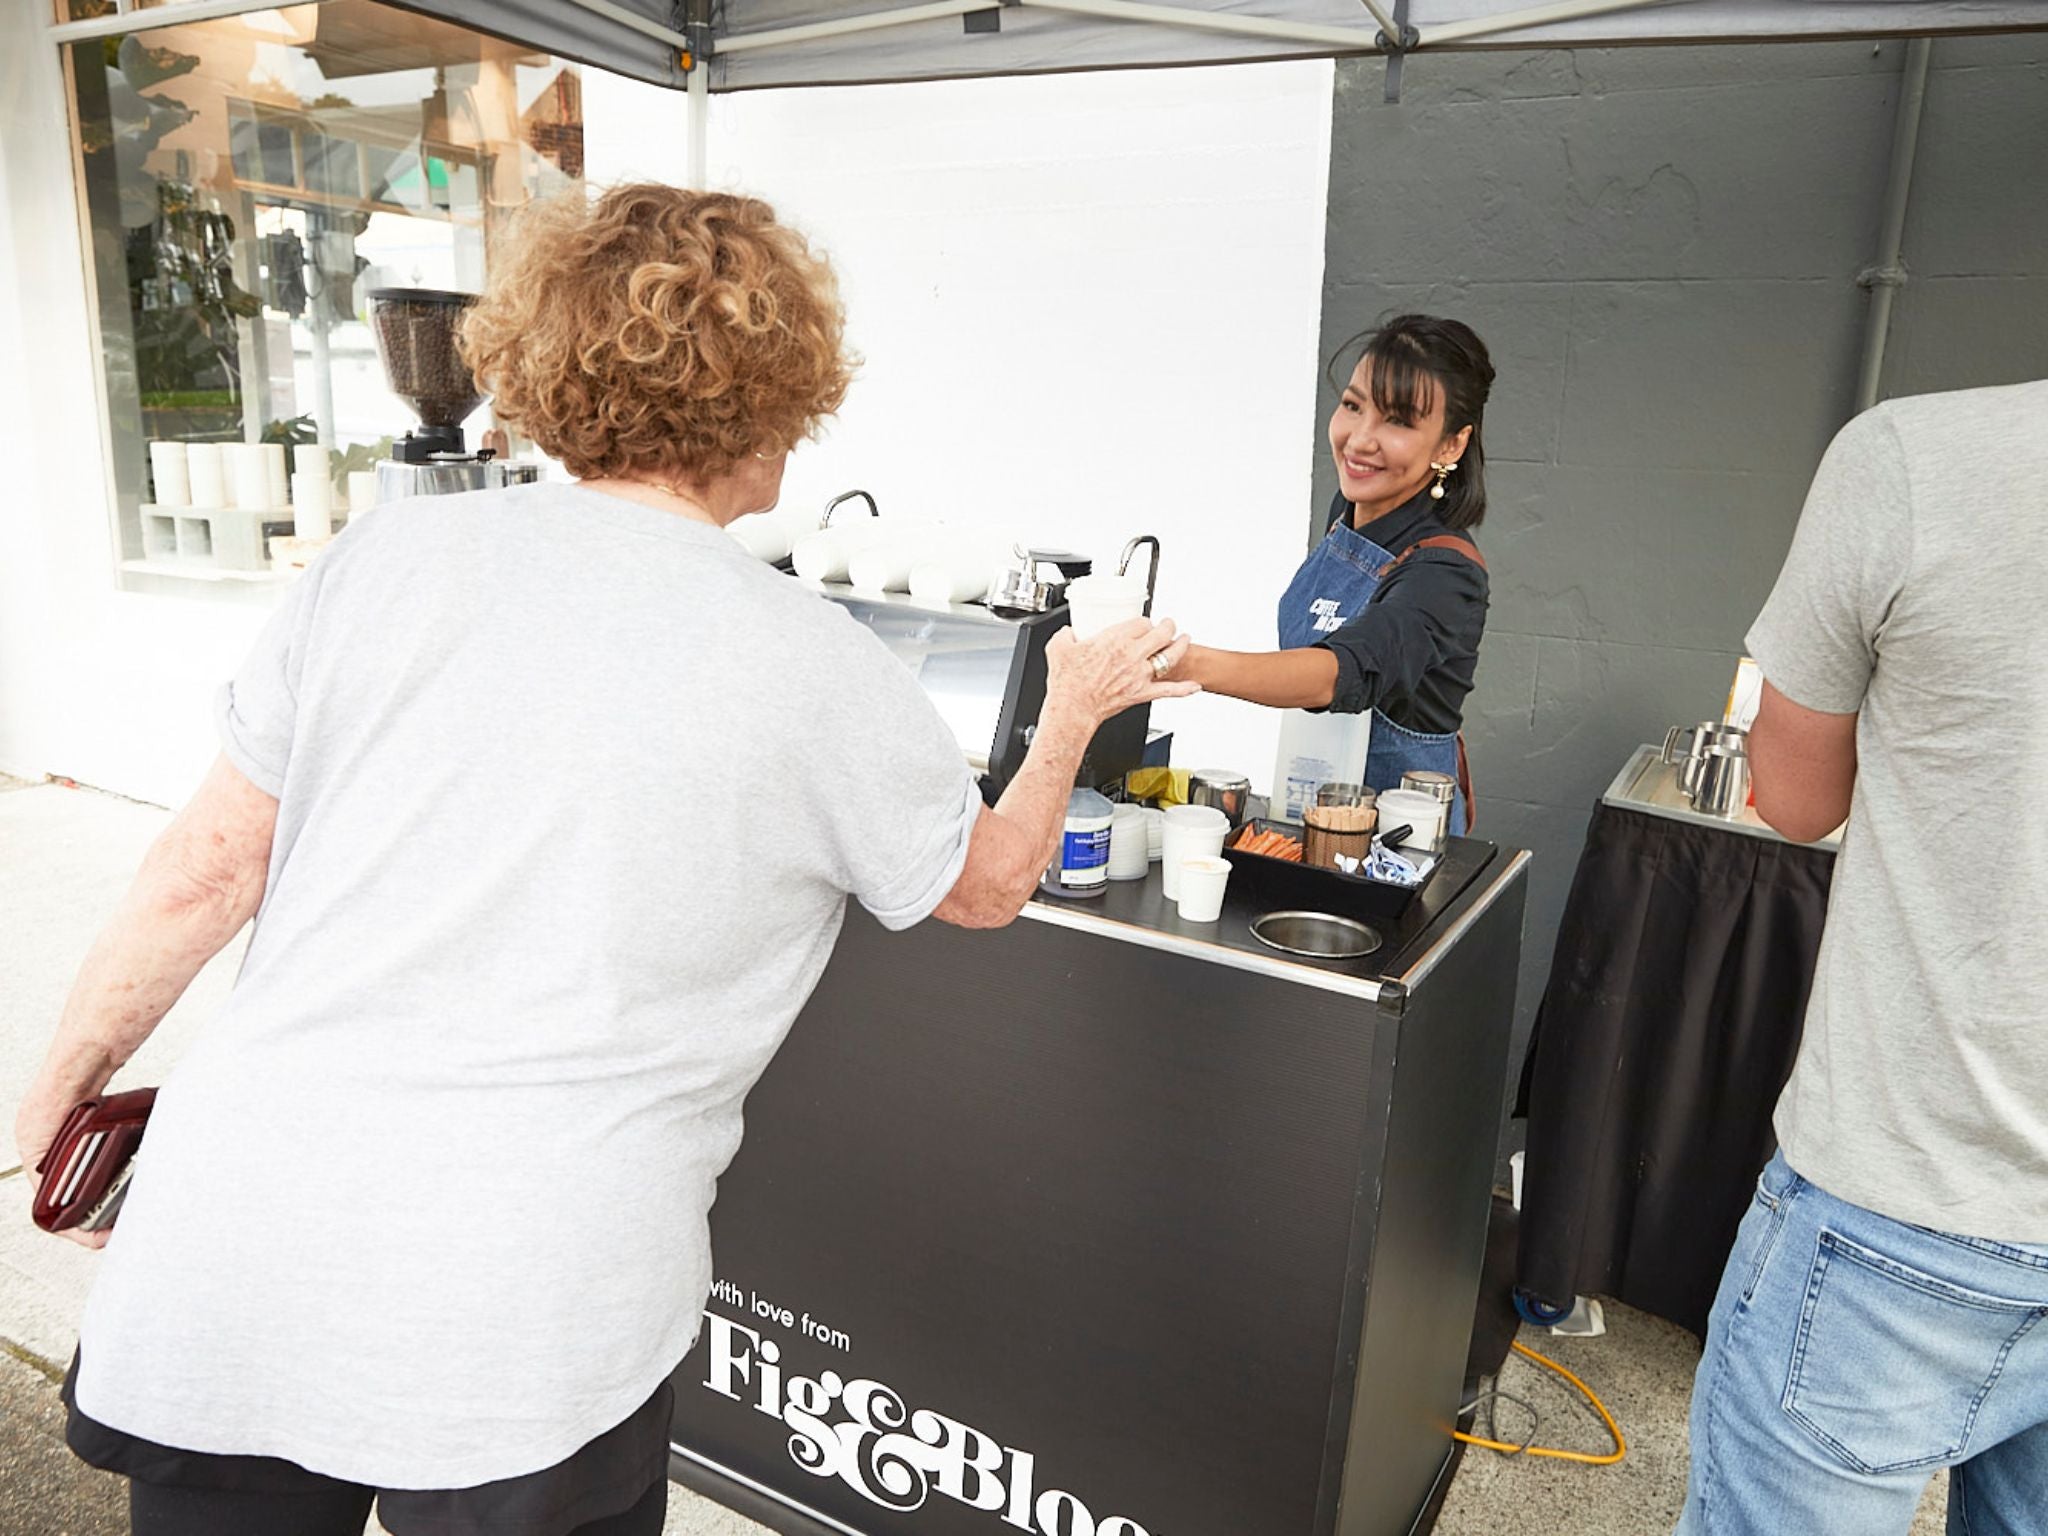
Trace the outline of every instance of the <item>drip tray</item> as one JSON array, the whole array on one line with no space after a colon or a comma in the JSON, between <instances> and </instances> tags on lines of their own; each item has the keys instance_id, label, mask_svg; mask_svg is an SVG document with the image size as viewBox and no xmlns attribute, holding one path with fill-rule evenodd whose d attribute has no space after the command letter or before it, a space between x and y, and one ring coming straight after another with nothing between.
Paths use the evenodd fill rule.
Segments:
<instances>
[{"instance_id":1,"label":"drip tray","mask_svg":"<svg viewBox=\"0 0 2048 1536\"><path fill-rule=\"evenodd\" d=\"M1291 954L1324 959L1348 959L1366 956L1382 948L1381 934L1363 923L1329 914L1297 910L1269 912L1254 920L1250 926L1253 936L1270 947Z\"/></svg>"}]
</instances>

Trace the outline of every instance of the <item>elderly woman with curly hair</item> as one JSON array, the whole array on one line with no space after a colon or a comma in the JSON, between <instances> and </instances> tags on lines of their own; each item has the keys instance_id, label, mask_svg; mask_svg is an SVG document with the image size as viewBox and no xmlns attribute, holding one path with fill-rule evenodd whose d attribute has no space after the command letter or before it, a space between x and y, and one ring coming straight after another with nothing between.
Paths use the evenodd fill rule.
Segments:
<instances>
[{"instance_id":1,"label":"elderly woman with curly hair","mask_svg":"<svg viewBox=\"0 0 2048 1536\"><path fill-rule=\"evenodd\" d=\"M841 400L850 375L831 272L763 202L630 185L535 210L465 324L465 351L497 407L577 479L384 506L346 531L297 584L216 704L223 755L157 843L84 965L17 1128L24 1164L34 1169L69 1104L102 1090L204 962L254 918L246 960L226 1007L161 1090L144 1154L91 1296L69 1385L71 1445L91 1463L128 1475L137 1536L358 1535L373 1504L395 1536L626 1536L663 1526L670 1374L694 1342L712 1273L706 1213L741 1136L741 1105L820 977L851 894L885 924L1009 922L1050 858L1080 755L1100 722L1134 703L1193 690L1160 680L1186 644L1147 619L1049 650L1048 696L1027 764L993 809L909 672L843 610L748 557L722 525L775 502L786 456Z\"/></svg>"}]
</instances>

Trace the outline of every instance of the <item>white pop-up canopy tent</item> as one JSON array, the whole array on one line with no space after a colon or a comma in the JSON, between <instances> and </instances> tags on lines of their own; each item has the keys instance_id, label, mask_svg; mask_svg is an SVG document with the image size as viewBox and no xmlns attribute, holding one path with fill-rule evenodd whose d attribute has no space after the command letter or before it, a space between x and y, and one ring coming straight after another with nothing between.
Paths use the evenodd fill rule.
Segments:
<instances>
[{"instance_id":1,"label":"white pop-up canopy tent","mask_svg":"<svg viewBox=\"0 0 2048 1536\"><path fill-rule=\"evenodd\" d=\"M1903 280L1899 251L1928 57L1925 39L1939 34L2048 30L2048 0L1561 0L1532 6L1523 0L912 0L477 0L400 0L406 7L690 93L690 179L702 185L709 93L777 87L839 85L1338 56L1385 56L1389 98L1395 97L1406 58L1445 50L1799 41L1869 37L1922 39L1908 53L1880 252L1862 280L1873 290L1858 407L1875 402L1894 290Z\"/></svg>"},{"instance_id":2,"label":"white pop-up canopy tent","mask_svg":"<svg viewBox=\"0 0 2048 1536\"><path fill-rule=\"evenodd\" d=\"M1473 47L1576 47L1655 43L1746 42L2048 28L2048 0L1571 0L1532 6L1521 0L940 0L837 3L833 0L408 0L408 6L661 84L719 91L1346 55L1389 55Z\"/></svg>"}]
</instances>

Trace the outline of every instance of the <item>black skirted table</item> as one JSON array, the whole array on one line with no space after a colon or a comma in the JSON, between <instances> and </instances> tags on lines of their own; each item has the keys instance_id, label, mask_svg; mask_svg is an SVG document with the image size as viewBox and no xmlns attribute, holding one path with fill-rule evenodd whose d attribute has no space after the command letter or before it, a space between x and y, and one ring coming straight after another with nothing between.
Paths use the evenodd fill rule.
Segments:
<instances>
[{"instance_id":1,"label":"black skirted table","mask_svg":"<svg viewBox=\"0 0 2048 1536\"><path fill-rule=\"evenodd\" d=\"M1833 845L1790 845L1749 816L1733 822L1689 811L1653 748L1642 748L1596 807L1557 937L1553 963L1525 1066L1519 1110L1528 1120L1517 1284L1531 1299L1563 1309L1579 1294L1606 1294L1703 1334L1719 1277L1759 1173L1775 1147L1771 1113L1796 1056L1833 870Z\"/></svg>"}]
</instances>

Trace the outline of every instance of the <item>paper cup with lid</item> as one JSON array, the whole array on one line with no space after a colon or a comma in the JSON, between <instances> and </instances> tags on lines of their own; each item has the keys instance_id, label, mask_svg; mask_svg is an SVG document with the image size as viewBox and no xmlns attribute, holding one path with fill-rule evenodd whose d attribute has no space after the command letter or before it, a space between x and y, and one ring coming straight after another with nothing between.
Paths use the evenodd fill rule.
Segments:
<instances>
[{"instance_id":1,"label":"paper cup with lid","mask_svg":"<svg viewBox=\"0 0 2048 1536\"><path fill-rule=\"evenodd\" d=\"M1072 580L1065 592L1075 640L1084 642L1116 624L1143 616L1147 593L1146 583L1136 576L1093 574Z\"/></svg>"}]
</instances>

